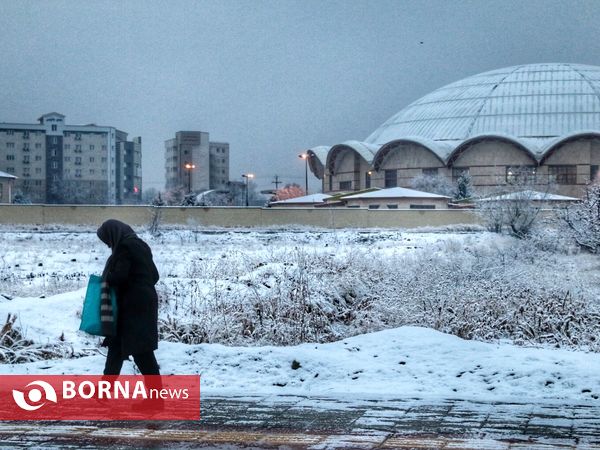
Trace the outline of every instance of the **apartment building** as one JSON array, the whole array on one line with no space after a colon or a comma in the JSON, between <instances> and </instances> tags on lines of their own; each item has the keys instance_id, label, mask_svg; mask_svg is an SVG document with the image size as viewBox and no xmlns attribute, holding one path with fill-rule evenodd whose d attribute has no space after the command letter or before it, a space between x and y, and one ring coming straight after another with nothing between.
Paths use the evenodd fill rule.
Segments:
<instances>
[{"instance_id":1,"label":"apartment building","mask_svg":"<svg viewBox=\"0 0 600 450\"><path fill-rule=\"evenodd\" d=\"M200 131L178 131L173 139L165 140L165 155L166 189L184 187L187 191L198 192L214 189L226 189L229 178L229 144L224 142L210 142L209 133Z\"/></svg>"},{"instance_id":2,"label":"apartment building","mask_svg":"<svg viewBox=\"0 0 600 450\"><path fill-rule=\"evenodd\" d=\"M41 116L35 124L11 123L0 123L0 170L17 177L14 184L14 192L34 203L110 204L135 203L141 199L141 137L127 142L127 133L110 126L84 125L66 125L64 115L54 112Z\"/></svg>"}]
</instances>

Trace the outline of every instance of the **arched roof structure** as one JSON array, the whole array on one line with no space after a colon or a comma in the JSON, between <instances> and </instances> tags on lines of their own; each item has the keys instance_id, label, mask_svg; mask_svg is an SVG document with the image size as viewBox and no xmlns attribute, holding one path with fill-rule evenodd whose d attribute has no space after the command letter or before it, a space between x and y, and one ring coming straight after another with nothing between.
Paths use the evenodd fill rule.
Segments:
<instances>
[{"instance_id":1,"label":"arched roof structure","mask_svg":"<svg viewBox=\"0 0 600 450\"><path fill-rule=\"evenodd\" d=\"M331 173L335 172L335 160L341 150L351 148L376 168L394 146L404 142L417 144L429 150L446 164L450 164L465 149L474 144L488 139L509 142L525 152L537 162L542 162L560 145L573 139L596 137L600 136L600 67L595 66L565 63L542 63L508 67L477 74L444 86L426 95L412 103L387 120L363 141L347 141L329 148L325 166Z\"/></svg>"}]
</instances>

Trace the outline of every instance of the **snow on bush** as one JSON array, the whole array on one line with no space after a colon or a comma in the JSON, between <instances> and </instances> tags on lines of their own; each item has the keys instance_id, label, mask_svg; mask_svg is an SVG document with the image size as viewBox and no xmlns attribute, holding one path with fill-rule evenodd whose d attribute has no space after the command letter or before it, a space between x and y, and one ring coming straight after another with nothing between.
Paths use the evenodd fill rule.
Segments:
<instances>
[{"instance_id":1,"label":"snow on bush","mask_svg":"<svg viewBox=\"0 0 600 450\"><path fill-rule=\"evenodd\" d=\"M539 220L526 239L458 228L445 233L411 233L394 230L264 230L258 231L210 229L163 230L159 235L143 234L152 248L162 277L158 285L160 339L190 343L208 342L235 345L287 345L305 342L329 342L355 335L405 325L425 326L468 339L487 341L508 340L524 345L549 345L598 351L600 278L595 256L577 251L554 223ZM6 250L0 262L0 299L47 296L83 288L90 273L100 273L109 252L97 239L94 233L53 231L49 233L5 233ZM4 361L19 359L15 355L6 357ZM32 350L41 344L29 342Z\"/></svg>"},{"instance_id":2,"label":"snow on bush","mask_svg":"<svg viewBox=\"0 0 600 450\"><path fill-rule=\"evenodd\" d=\"M73 351L71 347L65 343L61 341L55 343L39 344L27 339L23 335L21 330L15 323L18 316L9 314L5 323L0 330L0 364L26 363L41 360L63 358L73 356Z\"/></svg>"},{"instance_id":3,"label":"snow on bush","mask_svg":"<svg viewBox=\"0 0 600 450\"><path fill-rule=\"evenodd\" d=\"M539 249L539 243L506 237L505 245L466 244L457 240L449 240L408 253L398 253L385 258L365 248L346 253L310 251L304 248L276 251L261 255L223 255L218 258L191 261L187 278L174 278L160 284L161 308L160 330L164 339L191 343L212 342L241 345L277 344L286 345L308 342L328 342L363 333L404 325L426 326L464 338L491 341L506 339L525 345L539 344L599 350L596 338L600 331L599 310L593 292L581 288L580 280L557 278L557 267L565 268L564 257Z\"/></svg>"}]
</instances>

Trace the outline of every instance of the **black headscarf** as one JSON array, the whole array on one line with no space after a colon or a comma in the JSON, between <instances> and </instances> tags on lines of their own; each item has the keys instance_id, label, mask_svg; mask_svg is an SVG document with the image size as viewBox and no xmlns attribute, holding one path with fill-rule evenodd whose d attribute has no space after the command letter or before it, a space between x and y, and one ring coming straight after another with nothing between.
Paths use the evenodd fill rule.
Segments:
<instances>
[{"instance_id":1,"label":"black headscarf","mask_svg":"<svg viewBox=\"0 0 600 450\"><path fill-rule=\"evenodd\" d=\"M126 238L132 236L136 237L136 234L130 226L120 221L113 219L109 219L100 226L97 231L97 235L99 239L111 248L113 256L115 254L121 242ZM107 261L103 273L103 278L107 275L112 259L112 255Z\"/></svg>"},{"instance_id":2,"label":"black headscarf","mask_svg":"<svg viewBox=\"0 0 600 450\"><path fill-rule=\"evenodd\" d=\"M97 235L99 239L111 248L114 253L123 239L129 236L135 236L135 233L131 227L123 222L113 219L109 219L100 226L97 231Z\"/></svg>"}]
</instances>

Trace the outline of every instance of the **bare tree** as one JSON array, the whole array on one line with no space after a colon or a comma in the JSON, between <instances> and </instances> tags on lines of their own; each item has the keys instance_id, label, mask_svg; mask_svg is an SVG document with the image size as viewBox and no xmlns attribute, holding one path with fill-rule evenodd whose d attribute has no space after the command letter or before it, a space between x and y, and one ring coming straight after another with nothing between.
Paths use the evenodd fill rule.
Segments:
<instances>
[{"instance_id":1,"label":"bare tree","mask_svg":"<svg viewBox=\"0 0 600 450\"><path fill-rule=\"evenodd\" d=\"M285 200L293 198L301 197L306 195L305 191L302 187L295 183L287 184L283 187L277 190L271 200L272 201L278 201Z\"/></svg>"},{"instance_id":2,"label":"bare tree","mask_svg":"<svg viewBox=\"0 0 600 450\"><path fill-rule=\"evenodd\" d=\"M594 253L600 252L600 183L596 182L587 186L582 200L576 204L566 209L563 218L570 230L573 237L578 245L589 250Z\"/></svg>"},{"instance_id":3,"label":"bare tree","mask_svg":"<svg viewBox=\"0 0 600 450\"><path fill-rule=\"evenodd\" d=\"M523 238L529 235L541 210L541 206L548 196L551 184L543 185L544 191L538 191L534 189L542 186L536 182L535 174L528 168L514 169L509 179L503 184L498 185L490 197L478 201L478 208L479 214L483 219L488 230L499 233L506 228L514 237Z\"/></svg>"}]
</instances>

